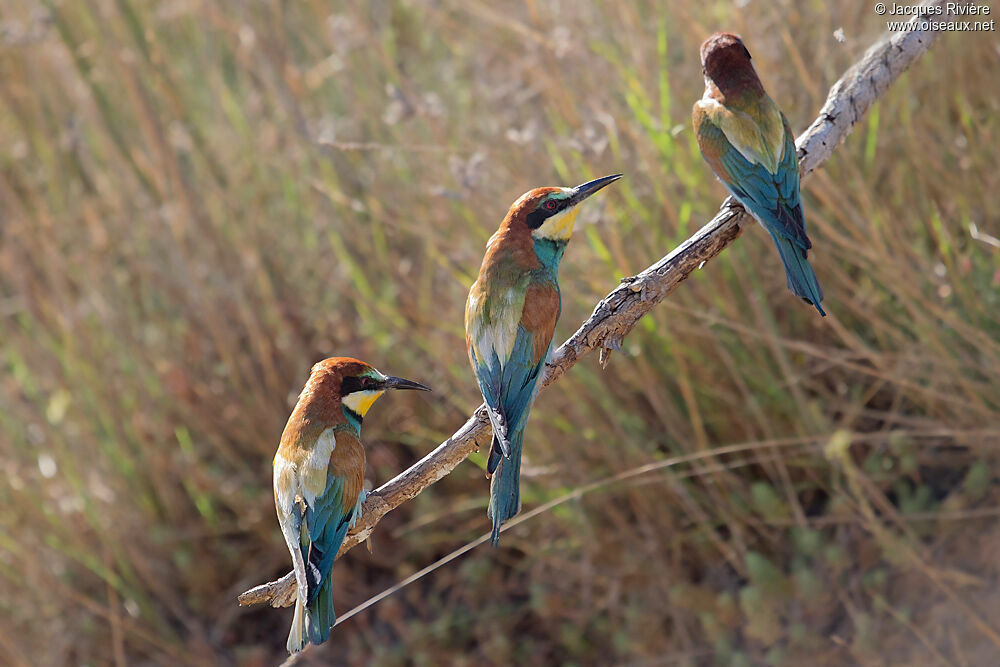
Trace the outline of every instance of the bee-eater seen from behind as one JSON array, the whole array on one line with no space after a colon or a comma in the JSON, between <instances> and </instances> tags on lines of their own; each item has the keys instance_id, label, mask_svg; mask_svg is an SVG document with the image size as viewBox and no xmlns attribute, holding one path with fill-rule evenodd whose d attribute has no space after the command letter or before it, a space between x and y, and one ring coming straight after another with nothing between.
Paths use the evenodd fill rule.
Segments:
<instances>
[{"instance_id":1,"label":"bee-eater seen from behind","mask_svg":"<svg viewBox=\"0 0 1000 667\"><path fill-rule=\"evenodd\" d=\"M806 232L800 196L800 180L795 142L787 120L765 91L751 62L751 56L738 35L721 32L710 36L701 46L701 58L706 89L703 98L694 104L693 125L702 155L729 191L760 223L770 235L778 249L785 271L789 289L826 316L822 307L823 293L807 257L811 244Z\"/></svg>"},{"instance_id":2,"label":"bee-eater seen from behind","mask_svg":"<svg viewBox=\"0 0 1000 667\"><path fill-rule=\"evenodd\" d=\"M360 437L362 420L374 402L386 391L392 389L430 390L420 383L385 375L366 363L350 357L324 359L313 366L309 378L285 427L273 464L273 481L276 509L281 530L292 558L297 590L294 615L286 646L290 653L300 651L308 641L317 644L326 640L336 619L332 600L332 566L348 529L358 519L365 496L363 486L366 460Z\"/></svg>"},{"instance_id":3,"label":"bee-eater seen from behind","mask_svg":"<svg viewBox=\"0 0 1000 667\"><path fill-rule=\"evenodd\" d=\"M511 207L496 233L490 238L478 278L470 289L465 316L467 346L471 363L487 407L493 430L493 438L487 464L487 475L491 477L489 513L493 523L492 543L497 546L502 523L515 515L520 509L519 480L524 430L552 342L555 326L561 310L561 300L558 282L558 266L572 233L580 202L621 177L617 174L590 181L574 188L552 187L537 188L522 195Z\"/></svg>"}]
</instances>

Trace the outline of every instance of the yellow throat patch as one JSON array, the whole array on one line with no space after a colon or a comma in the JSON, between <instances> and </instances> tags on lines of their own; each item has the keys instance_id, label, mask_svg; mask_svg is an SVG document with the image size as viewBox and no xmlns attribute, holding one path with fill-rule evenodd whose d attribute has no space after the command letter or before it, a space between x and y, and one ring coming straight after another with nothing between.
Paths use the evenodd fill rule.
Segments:
<instances>
[{"instance_id":1,"label":"yellow throat patch","mask_svg":"<svg viewBox=\"0 0 1000 667\"><path fill-rule=\"evenodd\" d=\"M575 206L549 218L537 229L532 231L532 235L537 238L557 240L569 240L573 233L575 222L579 209Z\"/></svg>"},{"instance_id":2,"label":"yellow throat patch","mask_svg":"<svg viewBox=\"0 0 1000 667\"><path fill-rule=\"evenodd\" d=\"M385 390L365 390L351 393L342 398L342 403L363 418L378 398L382 396Z\"/></svg>"}]
</instances>

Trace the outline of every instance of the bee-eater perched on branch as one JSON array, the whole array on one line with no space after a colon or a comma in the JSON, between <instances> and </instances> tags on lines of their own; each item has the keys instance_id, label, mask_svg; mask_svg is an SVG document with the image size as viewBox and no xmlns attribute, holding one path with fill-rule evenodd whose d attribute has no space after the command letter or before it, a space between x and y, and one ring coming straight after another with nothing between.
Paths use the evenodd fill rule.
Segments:
<instances>
[{"instance_id":1,"label":"bee-eater perched on branch","mask_svg":"<svg viewBox=\"0 0 1000 667\"><path fill-rule=\"evenodd\" d=\"M537 188L522 195L511 207L496 233L490 238L477 281L471 287L465 314L466 337L470 360L487 407L493 430L493 440L487 463L487 475L491 477L489 515L493 520L492 543L498 545L501 524L520 510L519 479L524 430L546 359L550 351L555 327L562 306L557 277L559 264L572 233L580 202L622 176L617 174L590 181L574 188L552 187Z\"/></svg>"},{"instance_id":2,"label":"bee-eater perched on branch","mask_svg":"<svg viewBox=\"0 0 1000 667\"><path fill-rule=\"evenodd\" d=\"M823 293L807 257L811 244L806 232L800 196L800 179L794 138L786 118L766 93L751 62L751 56L738 35L721 32L710 36L701 46L701 58L706 87L703 98L694 104L693 124L702 155L729 191L761 224L772 237L784 266L789 289L826 316L821 304Z\"/></svg>"},{"instance_id":3,"label":"bee-eater perched on branch","mask_svg":"<svg viewBox=\"0 0 1000 667\"><path fill-rule=\"evenodd\" d=\"M273 481L276 509L281 530L292 558L297 587L294 616L286 647L292 653L302 650L307 642L318 644L326 640L335 621L332 594L332 565L348 529L358 519L365 496L363 487L366 458L360 439L361 421L375 401L386 391L392 389L430 389L420 383L385 375L364 362L350 358L330 358L314 364L309 378L285 427L273 464Z\"/></svg>"}]
</instances>

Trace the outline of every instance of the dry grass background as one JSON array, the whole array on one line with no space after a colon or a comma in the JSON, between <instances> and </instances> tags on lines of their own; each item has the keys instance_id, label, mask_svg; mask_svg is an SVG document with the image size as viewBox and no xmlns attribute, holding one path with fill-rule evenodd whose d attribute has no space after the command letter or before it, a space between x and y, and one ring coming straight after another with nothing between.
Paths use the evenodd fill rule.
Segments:
<instances>
[{"instance_id":1,"label":"dry grass background","mask_svg":"<svg viewBox=\"0 0 1000 667\"><path fill-rule=\"evenodd\" d=\"M462 307L488 237L513 199L537 184L571 184L620 170L628 177L586 207L562 269L564 308L558 336L568 335L610 287L665 253L712 215L725 193L699 157L689 123L690 105L702 92L697 45L713 29L742 32L764 80L797 131L812 121L830 85L884 29L868 2L456 2L5 0L0 10L0 650L3 664L270 664L281 658L290 611L237 609L235 594L288 569L273 511L269 463L285 419L312 361L334 354L358 356L434 386L434 395L389 397L366 420L370 481L382 483L448 435L479 401L463 350ZM357 664L990 664L1000 650L1000 529L1000 250L979 232L1000 237L995 201L1000 187L1000 50L996 33L948 35L892 88L802 193L829 316L824 320L789 294L771 242L755 227L647 318L604 372L590 359L541 397L529 429L524 489L526 509L602 477L678 454L754 442L754 448L604 488L507 532L501 550L480 549L344 624L305 662ZM488 529L479 457L385 520L373 538L374 554L356 548L336 567L336 602L341 613Z\"/></svg>"}]
</instances>

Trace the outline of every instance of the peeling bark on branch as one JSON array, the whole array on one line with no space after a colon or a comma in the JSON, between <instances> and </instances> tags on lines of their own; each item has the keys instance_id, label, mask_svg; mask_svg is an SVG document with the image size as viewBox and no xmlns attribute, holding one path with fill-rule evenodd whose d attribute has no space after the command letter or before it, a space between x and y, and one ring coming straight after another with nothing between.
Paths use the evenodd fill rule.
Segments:
<instances>
[{"instance_id":1,"label":"peeling bark on branch","mask_svg":"<svg viewBox=\"0 0 1000 667\"><path fill-rule=\"evenodd\" d=\"M741 234L743 222L752 219L729 197L712 220L672 252L637 275L626 279L594 308L594 312L572 336L555 351L547 366L542 388L549 386L581 359L599 349L603 366L611 351L620 349L622 342L638 321L697 269L717 255ZM891 34L874 45L831 89L819 116L797 141L802 177L806 177L827 160L868 109L913 62L929 49L937 33L915 29ZM480 407L459 430L422 459L370 494L363 508L363 514L342 545L340 555L369 537L377 523L388 513L449 473L474 451L489 443L490 428L484 405ZM294 575L290 572L282 578L253 588L238 596L241 606L269 603L277 608L292 605L295 594Z\"/></svg>"}]
</instances>

